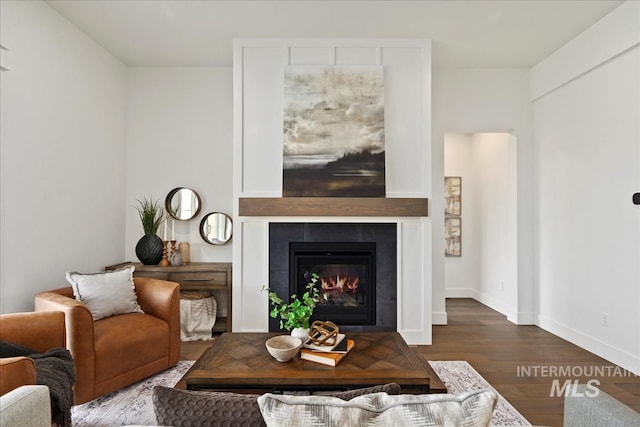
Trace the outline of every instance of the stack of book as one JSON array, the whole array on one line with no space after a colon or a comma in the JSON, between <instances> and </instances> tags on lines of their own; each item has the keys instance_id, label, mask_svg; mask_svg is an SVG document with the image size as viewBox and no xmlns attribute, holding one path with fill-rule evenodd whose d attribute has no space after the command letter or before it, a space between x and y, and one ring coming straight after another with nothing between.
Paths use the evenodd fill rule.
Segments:
<instances>
[{"instance_id":1,"label":"stack of book","mask_svg":"<svg viewBox=\"0 0 640 427\"><path fill-rule=\"evenodd\" d=\"M330 366L335 366L352 350L355 345L354 341L352 339L348 339L344 334L339 334L334 344L330 346L321 346L313 344L310 340L303 343L301 350L301 359L310 361Z\"/></svg>"}]
</instances>

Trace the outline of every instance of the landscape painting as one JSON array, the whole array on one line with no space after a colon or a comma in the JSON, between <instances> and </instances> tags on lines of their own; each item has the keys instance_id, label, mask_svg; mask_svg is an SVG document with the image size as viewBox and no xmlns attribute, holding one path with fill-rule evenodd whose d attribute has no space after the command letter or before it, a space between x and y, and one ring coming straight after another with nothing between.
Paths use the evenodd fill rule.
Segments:
<instances>
[{"instance_id":1,"label":"landscape painting","mask_svg":"<svg viewBox=\"0 0 640 427\"><path fill-rule=\"evenodd\" d=\"M285 69L284 88L284 100L283 197L385 197L384 79L382 66L325 67L309 66L290 66Z\"/></svg>"}]
</instances>

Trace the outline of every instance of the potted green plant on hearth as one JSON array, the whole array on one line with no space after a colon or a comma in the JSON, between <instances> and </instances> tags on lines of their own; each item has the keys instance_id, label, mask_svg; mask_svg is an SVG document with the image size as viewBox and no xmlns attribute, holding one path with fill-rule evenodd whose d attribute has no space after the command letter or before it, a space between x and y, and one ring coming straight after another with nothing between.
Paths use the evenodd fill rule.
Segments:
<instances>
[{"instance_id":1,"label":"potted green plant on hearth","mask_svg":"<svg viewBox=\"0 0 640 427\"><path fill-rule=\"evenodd\" d=\"M137 200L139 205L136 208L140 218L144 232L144 236L139 240L135 248L136 255L143 264L148 265L156 265L162 260L163 250L163 241L157 234L158 229L163 220L164 211L159 202L152 199L143 198L142 200Z\"/></svg>"},{"instance_id":2,"label":"potted green plant on hearth","mask_svg":"<svg viewBox=\"0 0 640 427\"><path fill-rule=\"evenodd\" d=\"M320 293L317 287L319 275L313 272L310 281L306 286L305 291L299 299L296 294L291 295L290 301L286 303L274 292L270 289L265 289L269 291L268 295L272 308L270 312L271 317L280 319L279 328L291 331L291 335L300 338L303 342L306 341L309 335L310 319L317 304L320 300Z\"/></svg>"}]
</instances>

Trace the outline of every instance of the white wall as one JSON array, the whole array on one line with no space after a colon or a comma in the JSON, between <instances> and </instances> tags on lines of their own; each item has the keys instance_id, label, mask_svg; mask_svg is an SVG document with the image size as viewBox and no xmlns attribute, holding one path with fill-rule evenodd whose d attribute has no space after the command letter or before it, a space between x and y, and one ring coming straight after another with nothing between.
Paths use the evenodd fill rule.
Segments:
<instances>
[{"instance_id":1,"label":"white wall","mask_svg":"<svg viewBox=\"0 0 640 427\"><path fill-rule=\"evenodd\" d=\"M446 130L466 133L504 131L512 133L517 139L517 253L517 279L515 283L505 281L505 294L510 295L517 294L507 306L495 307L508 316L509 320L519 324L533 324L536 320L536 300L534 284L533 207L534 180L533 175L532 113L529 97L529 71L524 69L433 69L432 182L443 182L444 172L444 137ZM434 185L430 213L434 224L433 233L433 291L434 313L443 312L445 295L444 246L443 226L444 222L444 197L442 185Z\"/></svg>"},{"instance_id":2,"label":"white wall","mask_svg":"<svg viewBox=\"0 0 640 427\"><path fill-rule=\"evenodd\" d=\"M200 237L199 226L201 219L209 212L222 212L233 216L232 107L232 68L130 68L128 80L126 190L126 237L123 251L127 260L136 261L135 246L144 233L136 210L137 200L144 197L158 199L163 207L166 194L175 187L187 187L196 190L202 198L202 209L197 217L189 221L175 221L175 240L191 242L191 260L195 262L232 262L232 243L216 246L208 244ZM162 225L157 233L162 237L163 232Z\"/></svg>"},{"instance_id":3,"label":"white wall","mask_svg":"<svg viewBox=\"0 0 640 427\"><path fill-rule=\"evenodd\" d=\"M517 319L516 311L518 290L517 265L518 256L517 237L517 205L516 142L514 137L507 133L479 133L472 136L473 179L471 190L475 196L477 212L478 242L480 269L478 292L480 301L505 314L510 319Z\"/></svg>"},{"instance_id":4,"label":"white wall","mask_svg":"<svg viewBox=\"0 0 640 427\"><path fill-rule=\"evenodd\" d=\"M43 2L2 2L0 6L0 27L2 43L9 49L3 56L3 65L10 69L1 73L1 137L0 312L33 311L33 297L36 292L65 286L65 271L98 271L107 263L116 262L122 257L125 195L125 67L83 33Z\"/></svg>"},{"instance_id":5,"label":"white wall","mask_svg":"<svg viewBox=\"0 0 640 427\"><path fill-rule=\"evenodd\" d=\"M631 195L640 189L640 31L640 3L627 2L532 70L532 85L534 97L534 118L537 153L536 169L538 190L537 207L540 304L539 321L540 326L629 370L640 373L640 207L631 204ZM582 64L584 68L576 69L574 64Z\"/></svg>"},{"instance_id":6,"label":"white wall","mask_svg":"<svg viewBox=\"0 0 640 427\"><path fill-rule=\"evenodd\" d=\"M505 314L512 319L516 317L512 307L517 307L517 207L516 140L510 133L481 133L467 134L447 132L445 136L445 176L462 176L462 257L445 257L446 297L471 297Z\"/></svg>"}]
</instances>

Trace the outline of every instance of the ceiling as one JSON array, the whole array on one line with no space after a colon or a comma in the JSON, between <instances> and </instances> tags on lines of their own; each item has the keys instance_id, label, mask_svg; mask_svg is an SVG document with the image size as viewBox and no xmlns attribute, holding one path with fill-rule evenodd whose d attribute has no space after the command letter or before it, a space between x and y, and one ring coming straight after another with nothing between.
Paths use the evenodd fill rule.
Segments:
<instances>
[{"instance_id":1,"label":"ceiling","mask_svg":"<svg viewBox=\"0 0 640 427\"><path fill-rule=\"evenodd\" d=\"M335 1L287 0L281 1L150 0L47 0L52 7L128 66L232 66L232 39L236 37L255 38L291 37L300 38L428 38L433 40L433 63L435 67L529 68L559 48L620 4L623 0L506 0L496 1L474 0L418 1Z\"/></svg>"}]
</instances>

